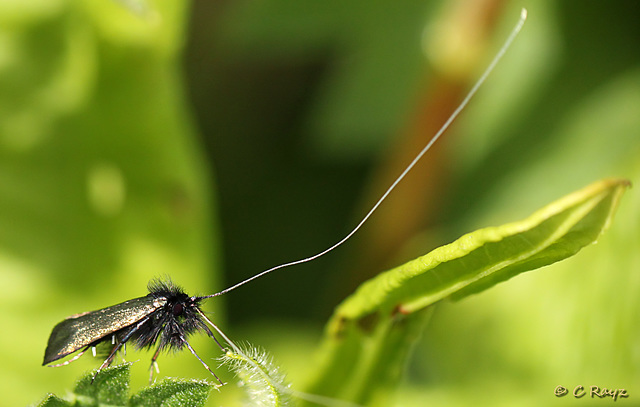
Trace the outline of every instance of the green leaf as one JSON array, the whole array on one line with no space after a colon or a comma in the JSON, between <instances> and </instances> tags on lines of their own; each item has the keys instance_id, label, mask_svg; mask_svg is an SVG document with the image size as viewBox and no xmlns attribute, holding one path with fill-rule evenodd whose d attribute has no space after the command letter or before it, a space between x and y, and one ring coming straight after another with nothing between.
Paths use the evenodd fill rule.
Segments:
<instances>
[{"instance_id":1,"label":"green leaf","mask_svg":"<svg viewBox=\"0 0 640 407\"><path fill-rule=\"evenodd\" d=\"M631 183L620 179L606 179L592 184L542 208L524 220L478 230L415 260L381 274L365 283L336 309L326 328L322 357L323 366L308 391L368 405L385 405L390 390L400 377L405 358L428 319L427 307L445 298L458 299L482 291L523 272L548 265L571 256L587 245L593 243L610 222L622 194Z\"/></svg>"},{"instance_id":2,"label":"green leaf","mask_svg":"<svg viewBox=\"0 0 640 407\"><path fill-rule=\"evenodd\" d=\"M124 363L116 366L104 368L99 373L96 369L84 374L78 382L73 393L74 405L50 393L40 405L48 407L59 406L74 406L79 407L100 406L119 407L129 406L152 407L156 406L171 407L200 407L205 405L211 388L216 386L205 381L196 380L168 379L144 389L129 398L129 387L131 363Z\"/></svg>"},{"instance_id":3,"label":"green leaf","mask_svg":"<svg viewBox=\"0 0 640 407\"><path fill-rule=\"evenodd\" d=\"M169 379L165 379L160 383L144 389L137 394L131 397L129 406L144 407L154 407L158 406L167 407L199 407L204 406L213 385L205 381L197 380Z\"/></svg>"},{"instance_id":4,"label":"green leaf","mask_svg":"<svg viewBox=\"0 0 640 407\"><path fill-rule=\"evenodd\" d=\"M96 373L96 369L85 374L78 382L74 390L76 401L76 406L98 406L102 405L119 406L125 406L128 400L130 371L131 363L124 363L119 365L102 369L100 372Z\"/></svg>"},{"instance_id":5,"label":"green leaf","mask_svg":"<svg viewBox=\"0 0 640 407\"><path fill-rule=\"evenodd\" d=\"M71 405L70 403L65 400L58 397L52 394L50 394L37 406L42 407L70 407Z\"/></svg>"},{"instance_id":6,"label":"green leaf","mask_svg":"<svg viewBox=\"0 0 640 407\"><path fill-rule=\"evenodd\" d=\"M290 384L285 381L285 376L274 362L272 357L265 352L254 347L244 347L242 349L234 345L232 350L228 350L220 359L222 363L230 367L242 381L251 405L262 406L284 407L290 405L291 397L291 393Z\"/></svg>"},{"instance_id":7,"label":"green leaf","mask_svg":"<svg viewBox=\"0 0 640 407\"><path fill-rule=\"evenodd\" d=\"M583 247L593 242L607 226L620 197L629 184L626 180L611 179L597 182L544 207L526 219L496 227L485 228L463 236L454 242L436 249L426 255L380 275L362 285L355 294L341 304L333 318L334 324L339 320L361 318L379 309L394 309L405 314L412 313L448 296L452 296L457 299L482 290L525 271L548 265L573 255Z\"/></svg>"}]
</instances>

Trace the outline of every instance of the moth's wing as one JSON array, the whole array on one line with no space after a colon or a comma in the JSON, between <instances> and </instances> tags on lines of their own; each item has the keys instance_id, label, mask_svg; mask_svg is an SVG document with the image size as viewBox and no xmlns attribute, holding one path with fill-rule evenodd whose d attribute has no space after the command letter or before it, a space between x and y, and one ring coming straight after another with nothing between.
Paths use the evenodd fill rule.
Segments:
<instances>
[{"instance_id":1,"label":"moth's wing","mask_svg":"<svg viewBox=\"0 0 640 407\"><path fill-rule=\"evenodd\" d=\"M52 330L45 353L43 365L48 364L95 342L100 340L108 335L133 324L165 305L167 301L164 297L157 298L149 295L144 297L137 298L109 307L99 310L71 316L56 325Z\"/></svg>"}]
</instances>

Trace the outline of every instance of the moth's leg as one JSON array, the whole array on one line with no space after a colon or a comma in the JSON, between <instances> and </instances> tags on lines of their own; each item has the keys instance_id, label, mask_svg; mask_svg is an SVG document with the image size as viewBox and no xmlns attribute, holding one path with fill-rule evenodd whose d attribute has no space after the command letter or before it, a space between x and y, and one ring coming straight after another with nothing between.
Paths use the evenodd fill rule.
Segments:
<instances>
[{"instance_id":1,"label":"moth's leg","mask_svg":"<svg viewBox=\"0 0 640 407\"><path fill-rule=\"evenodd\" d=\"M233 347L236 347L232 343L216 325L207 317L203 311L198 308L196 308L196 310L205 321L210 325ZM226 350L211 331L207 330L210 335L223 352L226 352Z\"/></svg>"},{"instance_id":2,"label":"moth's leg","mask_svg":"<svg viewBox=\"0 0 640 407\"><path fill-rule=\"evenodd\" d=\"M59 367L67 365L81 357L89 348L93 348L93 346L89 345L82 350L73 357L72 358L58 364L52 365L46 365L49 367Z\"/></svg>"},{"instance_id":3,"label":"moth's leg","mask_svg":"<svg viewBox=\"0 0 640 407\"><path fill-rule=\"evenodd\" d=\"M100 372L100 371L111 364L116 354L120 348L126 344L126 343L131 337L144 323L148 321L149 317L147 316L141 320L134 326L130 329L122 339L116 341L116 342L107 358L105 359L101 365L96 371L92 378L91 382L92 384L96 377Z\"/></svg>"},{"instance_id":4,"label":"moth's leg","mask_svg":"<svg viewBox=\"0 0 640 407\"><path fill-rule=\"evenodd\" d=\"M127 348L127 343L125 342L124 341L123 346L122 359L123 363L126 362L126 358Z\"/></svg>"},{"instance_id":5,"label":"moth's leg","mask_svg":"<svg viewBox=\"0 0 640 407\"><path fill-rule=\"evenodd\" d=\"M117 338L117 334L115 333L111 335L111 350L115 347L117 342L122 342L122 347L121 345L122 350L121 355L122 363L126 363L127 342L118 341ZM95 347L92 348L94 358L96 356ZM108 364L110 365L113 361L113 360ZM111 354L111 351L108 353Z\"/></svg>"},{"instance_id":6,"label":"moth's leg","mask_svg":"<svg viewBox=\"0 0 640 407\"><path fill-rule=\"evenodd\" d=\"M159 355L161 349L162 348L158 347L151 360L151 364L149 370L150 370L149 381L150 386L153 382L154 368L157 374L159 374L159 368L157 363L157 359Z\"/></svg>"},{"instance_id":7,"label":"moth's leg","mask_svg":"<svg viewBox=\"0 0 640 407\"><path fill-rule=\"evenodd\" d=\"M218 340L212 332L211 335L211 336L223 352L226 352L226 350Z\"/></svg>"},{"instance_id":8,"label":"moth's leg","mask_svg":"<svg viewBox=\"0 0 640 407\"><path fill-rule=\"evenodd\" d=\"M92 378L91 383L92 381L92 384L96 377L100 372L103 369L111 364L118 350L123 346L123 342L117 342L113 347L107 358L106 358L100 366L96 371Z\"/></svg>"},{"instance_id":9,"label":"moth's leg","mask_svg":"<svg viewBox=\"0 0 640 407\"><path fill-rule=\"evenodd\" d=\"M220 384L218 387L225 385L225 384L199 356L191 346L183 335L180 335L180 337L181 341L185 344L190 351L202 364L216 379Z\"/></svg>"}]
</instances>

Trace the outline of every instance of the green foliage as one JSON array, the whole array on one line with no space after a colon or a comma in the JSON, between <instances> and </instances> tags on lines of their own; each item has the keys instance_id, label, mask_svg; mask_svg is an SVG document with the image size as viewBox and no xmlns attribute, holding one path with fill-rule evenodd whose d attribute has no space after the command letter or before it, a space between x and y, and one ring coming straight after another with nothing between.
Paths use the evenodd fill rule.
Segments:
<instances>
[{"instance_id":1,"label":"green foliage","mask_svg":"<svg viewBox=\"0 0 640 407\"><path fill-rule=\"evenodd\" d=\"M124 406L127 402L129 390L130 369L131 363L126 363L121 365L104 369L97 374L95 370L85 374L77 383L73 392L76 403L82 406L101 405L109 405Z\"/></svg>"},{"instance_id":2,"label":"green foliage","mask_svg":"<svg viewBox=\"0 0 640 407\"><path fill-rule=\"evenodd\" d=\"M165 379L161 382L144 389L129 397L130 363L125 363L120 365L106 368L96 374L96 370L87 373L80 379L68 400L62 399L50 394L39 406L44 407L97 407L101 406L120 407L199 407L204 406L210 392L214 385L203 381L195 380Z\"/></svg>"},{"instance_id":3,"label":"green foliage","mask_svg":"<svg viewBox=\"0 0 640 407\"><path fill-rule=\"evenodd\" d=\"M285 381L285 377L273 360L266 352L253 347L246 347L242 349L234 345L232 350L227 351L220 359L223 364L228 366L236 375L243 385L251 406L275 406L282 407L290 405L291 393L290 384Z\"/></svg>"},{"instance_id":4,"label":"green foliage","mask_svg":"<svg viewBox=\"0 0 640 407\"><path fill-rule=\"evenodd\" d=\"M158 407L162 406L173 407L196 407L203 406L207 399L211 389L217 386L201 380L165 379L161 382L143 390L131 397L129 406L152 407Z\"/></svg>"},{"instance_id":5,"label":"green foliage","mask_svg":"<svg viewBox=\"0 0 640 407\"><path fill-rule=\"evenodd\" d=\"M630 184L625 180L612 179L597 182L546 206L522 221L481 229L461 237L454 242L436 249L430 253L387 272L363 284L354 295L346 300L336 309L328 330L336 336L344 321L355 321L381 311L385 314L411 314L447 297L458 299L483 290L522 272L542 267L571 256L587 245L593 243L609 223L621 195Z\"/></svg>"},{"instance_id":6,"label":"green foliage","mask_svg":"<svg viewBox=\"0 0 640 407\"><path fill-rule=\"evenodd\" d=\"M39 404L39 406L46 407L69 407L71 404L65 400L58 397L54 395L50 394Z\"/></svg>"},{"instance_id":7,"label":"green foliage","mask_svg":"<svg viewBox=\"0 0 640 407\"><path fill-rule=\"evenodd\" d=\"M327 325L321 358L322 368L318 370L318 375L308 391L352 401L358 404L382 406L388 405L390 392L397 384L410 349L419 335L429 314L425 312L428 307L446 298L459 299L486 289L523 272L548 265L571 256L584 247L594 242L609 224L622 194L630 184L625 180L610 179L597 182L548 205L521 221L475 231L426 255L384 273L365 283L339 306Z\"/></svg>"}]
</instances>

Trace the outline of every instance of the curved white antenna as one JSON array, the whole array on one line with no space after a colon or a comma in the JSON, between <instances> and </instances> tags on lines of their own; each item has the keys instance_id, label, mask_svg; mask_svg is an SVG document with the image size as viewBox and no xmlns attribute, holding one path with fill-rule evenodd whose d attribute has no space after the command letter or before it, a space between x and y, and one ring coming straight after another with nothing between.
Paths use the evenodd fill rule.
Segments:
<instances>
[{"instance_id":1,"label":"curved white antenna","mask_svg":"<svg viewBox=\"0 0 640 407\"><path fill-rule=\"evenodd\" d=\"M298 260L285 263L272 267L221 291L210 295L199 297L197 298L204 299L214 297L227 293L247 283L272 272L276 270L312 261L332 251L343 244L353 236L371 216L388 196L412 169L417 163L441 136L448 128L466 106L487 78L504 54L520 31L526 19L527 15L527 10L522 8L520 18L507 39L491 62L460 104L429 142L417 155L384 193L363 218L346 236L330 247L314 255Z\"/></svg>"}]
</instances>

